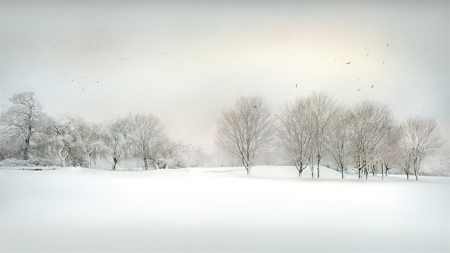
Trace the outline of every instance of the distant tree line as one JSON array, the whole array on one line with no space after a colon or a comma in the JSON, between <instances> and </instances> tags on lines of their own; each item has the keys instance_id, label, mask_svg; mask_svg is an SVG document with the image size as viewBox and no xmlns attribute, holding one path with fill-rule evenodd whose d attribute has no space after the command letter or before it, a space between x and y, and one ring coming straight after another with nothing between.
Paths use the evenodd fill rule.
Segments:
<instances>
[{"instance_id":1,"label":"distant tree line","mask_svg":"<svg viewBox=\"0 0 450 253\"><path fill-rule=\"evenodd\" d=\"M186 145L172 141L167 137L162 122L155 116L147 114L134 114L97 124L89 122L78 116L65 115L54 117L45 114L31 91L15 95L8 100L13 104L9 109L1 114L0 119L1 142L0 149L0 160L9 159L31 160L38 165L62 165L92 167L92 163L101 160L109 163L114 171L119 162L129 159L138 159L142 161L144 169L152 168L177 168L197 165L193 156L195 149L190 143Z\"/></svg>"},{"instance_id":2,"label":"distant tree line","mask_svg":"<svg viewBox=\"0 0 450 253\"><path fill-rule=\"evenodd\" d=\"M307 167L311 168L312 177L320 178L320 165L323 157L327 155L332 158L336 167L341 171L343 179L348 166L354 168L358 171L359 178L368 178L369 173L375 174L379 168L383 178L393 166L401 168L408 178L412 172L417 180L421 172L421 166L424 159L436 152L442 143L438 126L435 120L421 117L410 118L403 122L397 122L387 106L378 102L363 101L349 108L340 104L329 95L323 92L312 92L309 96L298 97L293 101L287 103L279 115L272 115L266 100L261 97L242 97L237 100L233 109L223 112L218 124L217 141L218 146L237 156L242 162L249 176L256 154L263 152L268 146L280 146L288 157L290 162L298 170L300 178Z\"/></svg>"},{"instance_id":3,"label":"distant tree line","mask_svg":"<svg viewBox=\"0 0 450 253\"><path fill-rule=\"evenodd\" d=\"M383 178L392 167L401 168L408 178L412 174L418 179L424 159L435 153L442 144L439 128L435 120L421 117L412 117L401 123L396 120L387 106L378 102L363 101L348 108L339 103L331 96L323 92L313 92L306 96L298 97L284 106L278 115L272 115L270 106L263 97L240 97L229 111L224 111L218 121L216 143L221 149L228 152L238 159L250 175L257 156L275 147L282 151L289 161L298 171L299 178L307 167L311 168L312 177L320 178L320 165L325 156L330 157L344 179L347 168L355 168L360 178L368 178L369 174L380 171ZM53 117L45 113L31 91L15 95L9 100L13 105L0 116L1 143L0 148L0 160L9 159L31 160L41 165L82 166L89 168L99 160L108 162L113 170L124 160L132 159L139 160L146 171L149 167L157 169L199 166L200 160L195 157L196 149L191 145L185 145L171 141L165 132L163 123L157 117L150 114L133 114L96 124L77 116L65 115Z\"/></svg>"}]
</instances>

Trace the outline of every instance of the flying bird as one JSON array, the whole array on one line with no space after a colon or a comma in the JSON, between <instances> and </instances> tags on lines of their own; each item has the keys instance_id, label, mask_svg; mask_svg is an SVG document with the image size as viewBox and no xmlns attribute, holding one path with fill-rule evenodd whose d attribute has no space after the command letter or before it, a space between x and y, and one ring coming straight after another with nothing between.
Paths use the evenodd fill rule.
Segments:
<instances>
[{"instance_id":1,"label":"flying bird","mask_svg":"<svg viewBox=\"0 0 450 253\"><path fill-rule=\"evenodd\" d=\"M373 85L370 87L373 88L375 86Z\"/></svg>"},{"instance_id":2,"label":"flying bird","mask_svg":"<svg viewBox=\"0 0 450 253\"><path fill-rule=\"evenodd\" d=\"M347 65L351 63L352 62L349 62L345 64L347 64Z\"/></svg>"},{"instance_id":3,"label":"flying bird","mask_svg":"<svg viewBox=\"0 0 450 253\"><path fill-rule=\"evenodd\" d=\"M366 55L369 56L369 54Z\"/></svg>"},{"instance_id":4,"label":"flying bird","mask_svg":"<svg viewBox=\"0 0 450 253\"><path fill-rule=\"evenodd\" d=\"M97 82L98 84L98 81Z\"/></svg>"},{"instance_id":5,"label":"flying bird","mask_svg":"<svg viewBox=\"0 0 450 253\"><path fill-rule=\"evenodd\" d=\"M359 91L360 91L360 89L356 90Z\"/></svg>"},{"instance_id":6,"label":"flying bird","mask_svg":"<svg viewBox=\"0 0 450 253\"><path fill-rule=\"evenodd\" d=\"M388 46L388 45L389 44L385 45Z\"/></svg>"},{"instance_id":7,"label":"flying bird","mask_svg":"<svg viewBox=\"0 0 450 253\"><path fill-rule=\"evenodd\" d=\"M72 80L71 80L72 82L74 81Z\"/></svg>"},{"instance_id":8,"label":"flying bird","mask_svg":"<svg viewBox=\"0 0 450 253\"><path fill-rule=\"evenodd\" d=\"M297 88L298 83L297 85L296 83L295 87Z\"/></svg>"},{"instance_id":9,"label":"flying bird","mask_svg":"<svg viewBox=\"0 0 450 253\"><path fill-rule=\"evenodd\" d=\"M382 63L384 64L384 60Z\"/></svg>"}]
</instances>

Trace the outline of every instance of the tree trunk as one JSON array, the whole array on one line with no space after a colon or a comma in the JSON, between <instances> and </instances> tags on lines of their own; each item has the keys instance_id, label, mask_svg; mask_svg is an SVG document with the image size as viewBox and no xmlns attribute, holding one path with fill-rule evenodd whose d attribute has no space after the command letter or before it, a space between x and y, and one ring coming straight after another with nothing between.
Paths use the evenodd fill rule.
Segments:
<instances>
[{"instance_id":1,"label":"tree trunk","mask_svg":"<svg viewBox=\"0 0 450 253\"><path fill-rule=\"evenodd\" d=\"M29 158L28 153L30 138L30 136L28 136L25 140L25 145L23 153L23 158L24 160L28 160Z\"/></svg>"},{"instance_id":2,"label":"tree trunk","mask_svg":"<svg viewBox=\"0 0 450 253\"><path fill-rule=\"evenodd\" d=\"M144 169L147 170L148 170L148 166L147 159L146 157L143 158L144 162Z\"/></svg>"},{"instance_id":3,"label":"tree trunk","mask_svg":"<svg viewBox=\"0 0 450 253\"><path fill-rule=\"evenodd\" d=\"M317 178L319 178L319 174L320 164L320 158L318 158L317 165Z\"/></svg>"},{"instance_id":4,"label":"tree trunk","mask_svg":"<svg viewBox=\"0 0 450 253\"><path fill-rule=\"evenodd\" d=\"M113 158L113 162L112 169L115 170L116 170L116 165L118 161L116 160L118 159Z\"/></svg>"},{"instance_id":5,"label":"tree trunk","mask_svg":"<svg viewBox=\"0 0 450 253\"><path fill-rule=\"evenodd\" d=\"M361 169L358 169L359 177L357 178L361 179Z\"/></svg>"},{"instance_id":6,"label":"tree trunk","mask_svg":"<svg viewBox=\"0 0 450 253\"><path fill-rule=\"evenodd\" d=\"M251 168L246 168L247 172L247 176L251 176Z\"/></svg>"},{"instance_id":7,"label":"tree trunk","mask_svg":"<svg viewBox=\"0 0 450 253\"><path fill-rule=\"evenodd\" d=\"M67 156L63 156L62 153L63 149L64 151L65 144L59 151L59 155L62 161L62 166L65 167L65 160L68 156L70 152L71 149L69 147L66 155Z\"/></svg>"},{"instance_id":8,"label":"tree trunk","mask_svg":"<svg viewBox=\"0 0 450 253\"><path fill-rule=\"evenodd\" d=\"M342 179L344 179L345 178L344 169L345 168L341 168L342 175Z\"/></svg>"},{"instance_id":9,"label":"tree trunk","mask_svg":"<svg viewBox=\"0 0 450 253\"><path fill-rule=\"evenodd\" d=\"M302 174L303 170L298 170L299 172L299 176L297 177L301 178L302 176Z\"/></svg>"},{"instance_id":10,"label":"tree trunk","mask_svg":"<svg viewBox=\"0 0 450 253\"><path fill-rule=\"evenodd\" d=\"M415 172L416 182L418 179L418 173Z\"/></svg>"},{"instance_id":11,"label":"tree trunk","mask_svg":"<svg viewBox=\"0 0 450 253\"><path fill-rule=\"evenodd\" d=\"M366 179L367 181L368 177L369 172L367 168L365 170Z\"/></svg>"},{"instance_id":12,"label":"tree trunk","mask_svg":"<svg viewBox=\"0 0 450 253\"><path fill-rule=\"evenodd\" d=\"M314 166L313 165L309 167L311 167L312 180L313 178L314 180Z\"/></svg>"},{"instance_id":13,"label":"tree trunk","mask_svg":"<svg viewBox=\"0 0 450 253\"><path fill-rule=\"evenodd\" d=\"M382 181L384 179L384 175L383 166L384 166L382 162L381 167L381 173L382 179L381 177Z\"/></svg>"}]
</instances>

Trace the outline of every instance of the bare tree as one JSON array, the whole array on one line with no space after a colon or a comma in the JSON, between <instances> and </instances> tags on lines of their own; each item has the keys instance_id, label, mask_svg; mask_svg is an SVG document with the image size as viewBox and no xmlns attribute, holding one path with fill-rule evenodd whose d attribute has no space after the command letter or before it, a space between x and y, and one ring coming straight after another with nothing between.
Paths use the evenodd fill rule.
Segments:
<instances>
[{"instance_id":1,"label":"bare tree","mask_svg":"<svg viewBox=\"0 0 450 253\"><path fill-rule=\"evenodd\" d=\"M221 117L218 122L218 127L216 143L221 148L239 157L243 165L247 171L247 175L251 175L251 169L256 155L267 148L272 139L273 127L273 120L271 116L269 107L266 101L261 97L242 97L237 100L234 108L229 111L223 112Z\"/></svg>"},{"instance_id":2,"label":"bare tree","mask_svg":"<svg viewBox=\"0 0 450 253\"><path fill-rule=\"evenodd\" d=\"M323 156L324 152L326 133L328 131L329 123L332 117L336 113L337 105L335 101L331 96L324 92L312 92L306 100L307 108L307 113L309 113L313 124L313 132L314 136L313 141L313 146L315 154L317 165L317 178L321 177L320 176L320 162Z\"/></svg>"},{"instance_id":3,"label":"bare tree","mask_svg":"<svg viewBox=\"0 0 450 253\"><path fill-rule=\"evenodd\" d=\"M399 158L401 155L400 139L401 137L401 130L397 123L393 123L392 128L388 132L384 141L385 142L381 151L381 158L379 159L381 171L382 180L384 179L384 175L388 176L388 172L394 164L398 164Z\"/></svg>"},{"instance_id":4,"label":"bare tree","mask_svg":"<svg viewBox=\"0 0 450 253\"><path fill-rule=\"evenodd\" d=\"M325 145L326 149L333 159L342 174L342 178L345 178L344 170L349 162L350 148L350 112L342 107L338 107L335 113L330 122L330 126L326 134L326 138Z\"/></svg>"},{"instance_id":5,"label":"bare tree","mask_svg":"<svg viewBox=\"0 0 450 253\"><path fill-rule=\"evenodd\" d=\"M156 117L152 115L138 114L134 115L129 115L126 120L127 133L126 137L130 143L130 147L134 156L138 158L143 160L144 164L144 169L147 170L149 161L157 161L156 153L162 141L165 137L164 132L164 127L160 120Z\"/></svg>"},{"instance_id":6,"label":"bare tree","mask_svg":"<svg viewBox=\"0 0 450 253\"><path fill-rule=\"evenodd\" d=\"M440 135L438 126L435 120L422 118L423 117L415 117L407 119L406 123L402 126L404 137L403 141L404 153L405 151L404 161L405 165L408 164L413 167L414 174L417 181L420 172L421 164L424 158L431 154L433 154L441 144L440 139Z\"/></svg>"},{"instance_id":7,"label":"bare tree","mask_svg":"<svg viewBox=\"0 0 450 253\"><path fill-rule=\"evenodd\" d=\"M278 138L289 156L291 163L295 166L299 173L299 177L301 177L304 170L310 163L310 159L313 155L312 151L313 137L312 125L311 119L307 113L306 103L304 98L299 97L292 103L287 104L279 117L279 125L277 129Z\"/></svg>"},{"instance_id":8,"label":"bare tree","mask_svg":"<svg viewBox=\"0 0 450 253\"><path fill-rule=\"evenodd\" d=\"M354 165L358 170L359 174L359 178L361 178L361 171L365 174L367 179L369 171L369 167L375 164L382 159L383 150L387 142L386 139L389 138L389 134L392 130L394 125L391 113L385 105L368 101L364 101L354 106L351 116L351 139L350 137Z\"/></svg>"},{"instance_id":9,"label":"bare tree","mask_svg":"<svg viewBox=\"0 0 450 253\"><path fill-rule=\"evenodd\" d=\"M22 153L22 157L24 160L28 160L29 156L30 143L36 127L41 111L41 107L35 98L33 92L26 92L14 95L14 96L8 100L13 104L6 112L1 115L2 136L9 144L19 138L23 141L21 148Z\"/></svg>"}]
</instances>

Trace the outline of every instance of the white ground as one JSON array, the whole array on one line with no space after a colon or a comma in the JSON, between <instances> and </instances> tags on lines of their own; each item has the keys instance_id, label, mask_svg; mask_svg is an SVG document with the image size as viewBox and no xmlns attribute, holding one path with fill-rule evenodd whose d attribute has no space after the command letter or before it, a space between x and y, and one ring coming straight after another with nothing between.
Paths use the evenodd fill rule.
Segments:
<instances>
[{"instance_id":1,"label":"white ground","mask_svg":"<svg viewBox=\"0 0 450 253\"><path fill-rule=\"evenodd\" d=\"M296 170L292 167L255 167L250 178L246 177L244 168L195 168L174 170L126 171L107 171L76 168L61 168L51 171L0 170L1 197L0 252L210 252L286 252L450 252L450 199L449 178L421 177L419 181L406 181L405 177L390 176L382 182L379 177L371 177L367 180L357 180L354 175L342 181L339 173L325 168L321 168L321 179L312 181L309 170L304 173L305 179L298 179Z\"/></svg>"}]
</instances>

